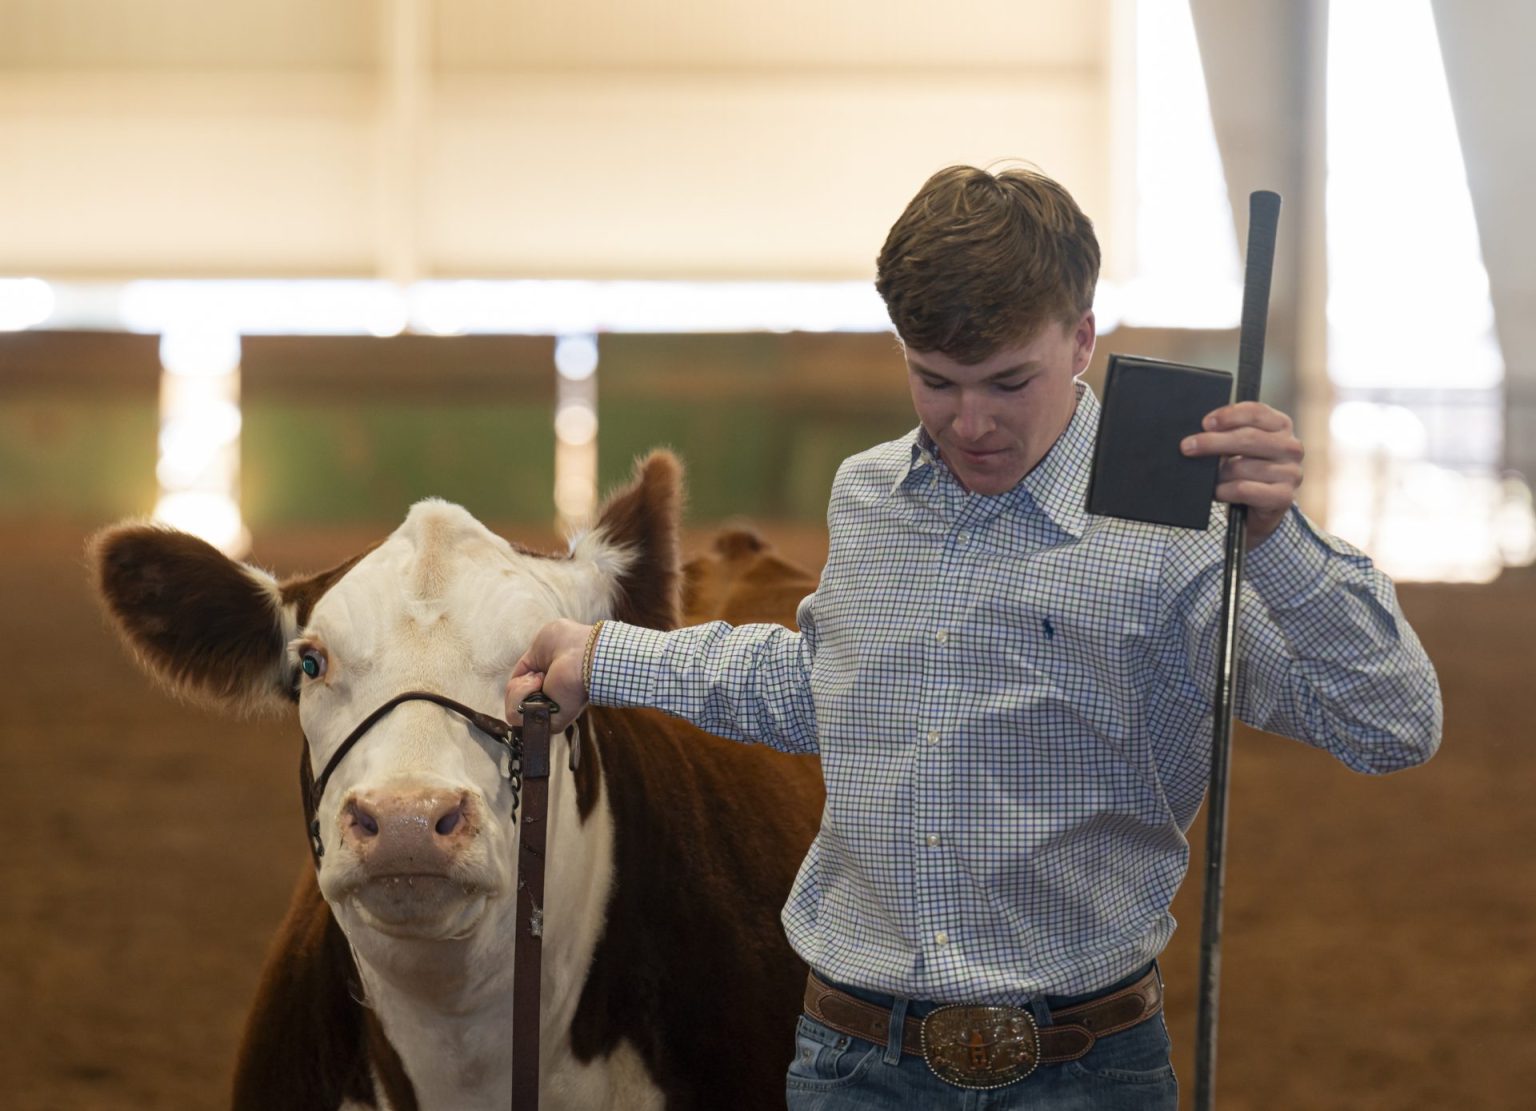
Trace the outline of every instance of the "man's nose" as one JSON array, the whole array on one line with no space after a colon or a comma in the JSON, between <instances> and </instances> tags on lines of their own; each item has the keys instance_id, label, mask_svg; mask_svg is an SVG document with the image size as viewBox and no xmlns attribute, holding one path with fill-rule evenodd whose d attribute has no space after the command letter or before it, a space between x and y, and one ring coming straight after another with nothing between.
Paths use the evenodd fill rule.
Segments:
<instances>
[{"instance_id":1,"label":"man's nose","mask_svg":"<svg viewBox=\"0 0 1536 1111\"><path fill-rule=\"evenodd\" d=\"M961 394L953 423L953 428L957 436L965 440L975 441L981 439L994 429L995 423L986 399L973 395Z\"/></svg>"}]
</instances>

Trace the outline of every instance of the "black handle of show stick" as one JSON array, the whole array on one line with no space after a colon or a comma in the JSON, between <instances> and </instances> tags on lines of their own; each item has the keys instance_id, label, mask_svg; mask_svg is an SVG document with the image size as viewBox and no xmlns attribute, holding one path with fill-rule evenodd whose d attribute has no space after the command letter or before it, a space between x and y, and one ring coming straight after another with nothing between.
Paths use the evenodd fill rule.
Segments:
<instances>
[{"instance_id":1,"label":"black handle of show stick","mask_svg":"<svg viewBox=\"0 0 1536 1111\"><path fill-rule=\"evenodd\" d=\"M1281 197L1273 191L1256 191L1250 195L1250 219L1246 256L1244 293L1240 331L1236 401L1258 400L1260 389Z\"/></svg>"},{"instance_id":2,"label":"black handle of show stick","mask_svg":"<svg viewBox=\"0 0 1536 1111\"><path fill-rule=\"evenodd\" d=\"M1213 718L1213 740L1209 792L1205 883L1202 921L1199 1002L1197 1019L1195 1104L1197 1111L1210 1111L1214 1106L1216 1039L1232 723L1236 633L1247 519L1246 506L1231 505L1228 512L1223 571L1222 605L1217 654L1218 671ZM1280 195L1267 190L1251 193L1235 402L1258 400L1259 395L1280 204Z\"/></svg>"}]
</instances>

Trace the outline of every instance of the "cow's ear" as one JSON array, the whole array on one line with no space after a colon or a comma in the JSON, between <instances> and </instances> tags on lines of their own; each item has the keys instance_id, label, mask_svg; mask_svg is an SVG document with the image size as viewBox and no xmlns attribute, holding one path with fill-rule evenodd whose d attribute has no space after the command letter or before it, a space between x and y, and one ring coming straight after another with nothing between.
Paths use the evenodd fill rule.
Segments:
<instances>
[{"instance_id":1,"label":"cow's ear","mask_svg":"<svg viewBox=\"0 0 1536 1111\"><path fill-rule=\"evenodd\" d=\"M670 452L657 451L636 462L632 482L609 497L599 514L596 526L578 544L574 553L578 558L588 555L600 559L603 548L616 555L617 579L611 616L624 622L660 629L675 629L680 619L681 569L679 535L682 494L682 466Z\"/></svg>"},{"instance_id":2,"label":"cow's ear","mask_svg":"<svg viewBox=\"0 0 1536 1111\"><path fill-rule=\"evenodd\" d=\"M138 662L175 694L217 708L246 713L285 706L292 686L286 644L297 633L293 606L285 605L281 590L270 574L230 559L199 538L159 525L135 523L111 527L92 537L87 551L102 605Z\"/></svg>"}]
</instances>

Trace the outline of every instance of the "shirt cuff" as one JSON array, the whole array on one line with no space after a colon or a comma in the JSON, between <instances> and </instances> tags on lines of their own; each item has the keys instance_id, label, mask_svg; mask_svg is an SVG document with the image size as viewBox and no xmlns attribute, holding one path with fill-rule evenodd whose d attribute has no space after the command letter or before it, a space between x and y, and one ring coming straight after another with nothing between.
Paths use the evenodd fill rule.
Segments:
<instances>
[{"instance_id":1,"label":"shirt cuff","mask_svg":"<svg viewBox=\"0 0 1536 1111\"><path fill-rule=\"evenodd\" d=\"M1272 534L1252 551L1244 555L1245 578L1271 606L1290 608L1306 603L1318 590L1327 590L1329 563L1340 555L1360 554L1318 528L1294 505Z\"/></svg>"},{"instance_id":2,"label":"shirt cuff","mask_svg":"<svg viewBox=\"0 0 1536 1111\"><path fill-rule=\"evenodd\" d=\"M609 620L602 623L593 647L588 699L592 704L613 707L651 705L661 672L665 632Z\"/></svg>"}]
</instances>

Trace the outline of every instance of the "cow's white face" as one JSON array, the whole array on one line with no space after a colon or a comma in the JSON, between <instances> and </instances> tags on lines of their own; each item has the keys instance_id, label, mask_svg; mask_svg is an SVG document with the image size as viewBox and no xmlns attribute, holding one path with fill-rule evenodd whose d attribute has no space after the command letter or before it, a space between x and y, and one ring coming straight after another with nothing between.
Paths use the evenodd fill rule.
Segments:
<instances>
[{"instance_id":1,"label":"cow's white face","mask_svg":"<svg viewBox=\"0 0 1536 1111\"><path fill-rule=\"evenodd\" d=\"M430 691L499 717L507 675L540 626L559 616L585 621L611 616L664 629L676 623L680 578L677 544L680 469L675 459L659 452L638 463L633 483L607 501L593 529L565 556L540 556L516 550L457 506L435 501L420 502L382 546L329 572L279 582L262 570L228 560L200 540L162 527L132 523L103 530L90 550L103 603L140 663L175 692L217 706L245 711L288 706L296 686L312 774L318 775L345 738L379 706L405 691ZM515 830L503 748L455 713L431 702L402 703L374 725L333 771L317 810L323 846L319 885L354 944L366 936L435 940L467 937L491 923L510 932Z\"/></svg>"},{"instance_id":2,"label":"cow's white face","mask_svg":"<svg viewBox=\"0 0 1536 1111\"><path fill-rule=\"evenodd\" d=\"M392 537L360 561L316 603L304 629L289 645L300 684L300 719L309 745L312 768L317 775L347 735L377 707L406 691L433 691L499 718L505 678L540 626L559 616L592 622L610 611L624 554L597 541L570 561L519 553L455 505L419 503ZM324 852L319 875L321 890L354 943L363 931L424 940L463 938L482 925L502 929L516 904L509 886L517 847L506 750L449 709L415 700L398 706L372 727L336 768L317 810ZM311 678L300 665L306 657L320 674Z\"/></svg>"}]
</instances>

